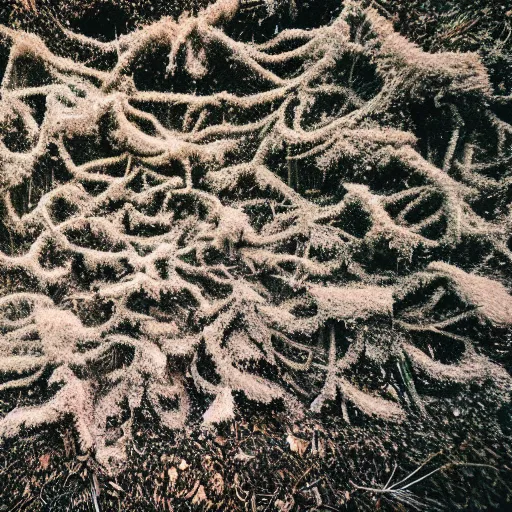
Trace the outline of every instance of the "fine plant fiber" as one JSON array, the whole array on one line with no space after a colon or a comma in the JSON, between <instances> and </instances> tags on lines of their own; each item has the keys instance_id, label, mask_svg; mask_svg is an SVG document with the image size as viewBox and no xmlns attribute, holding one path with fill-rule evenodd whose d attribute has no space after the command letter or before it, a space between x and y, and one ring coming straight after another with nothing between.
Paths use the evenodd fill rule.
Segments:
<instances>
[{"instance_id":1,"label":"fine plant fiber","mask_svg":"<svg viewBox=\"0 0 512 512\"><path fill-rule=\"evenodd\" d=\"M179 431L197 420L207 427L230 421L240 412L239 398L286 411L292 418L324 413L337 399L346 424L357 414L371 421L402 423L412 415L427 415L427 405L444 398L437 390L453 386L461 393L484 384L497 404L508 403L512 383L502 341L512 325L512 218L510 213L512 145L511 95L496 96L483 63L475 53L427 53L397 33L375 7L347 0L332 21L310 29L285 29L266 42L247 41L230 29L248 2L220 0L175 18L165 17L107 42L59 27L65 46L53 50L42 36L0 24L0 393L25 392L44 379L53 393L30 405L9 410L0 420L0 440L16 439L28 429L45 427L71 417L82 449L113 474L122 468L133 439L133 418L145 402L163 427ZM263 7L271 13L286 3L267 1ZM197 413L196 396L204 397Z\"/></svg>"}]
</instances>

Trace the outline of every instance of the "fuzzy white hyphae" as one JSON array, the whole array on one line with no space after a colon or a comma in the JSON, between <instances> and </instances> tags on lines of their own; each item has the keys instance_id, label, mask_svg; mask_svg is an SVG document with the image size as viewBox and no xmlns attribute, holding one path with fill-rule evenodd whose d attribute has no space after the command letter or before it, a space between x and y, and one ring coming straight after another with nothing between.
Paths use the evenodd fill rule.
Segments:
<instances>
[{"instance_id":1,"label":"fuzzy white hyphae","mask_svg":"<svg viewBox=\"0 0 512 512\"><path fill-rule=\"evenodd\" d=\"M425 401L413 385L416 374L428 382L494 383L498 400L510 387L510 377L486 352L476 350L467 322L489 332L512 325L512 299L504 286L511 262L509 213L505 191L510 182L502 168L510 159L512 127L492 112L494 98L484 66L475 54L428 54L399 35L376 11L349 1L331 24L309 30L289 29L263 44L236 41L223 27L238 14L238 0L220 0L194 16L184 15L177 21L167 18L106 44L63 29L62 37L80 51L69 55L52 53L38 36L0 26L0 44L10 51L0 90L0 393L27 389L46 378L56 391L48 401L12 410L0 420L0 439L18 436L22 430L73 416L83 447L113 471L126 454L135 410L147 402L166 427L181 428L189 420L191 387L211 398L203 423L214 424L234 418L237 393L253 401L279 404L293 413L316 412L339 396L346 421L355 413L399 422L412 410L426 413ZM360 372L372 376L373 385L360 386ZM472 261L459 257L469 243ZM444 348L460 352L443 359Z\"/></svg>"}]
</instances>

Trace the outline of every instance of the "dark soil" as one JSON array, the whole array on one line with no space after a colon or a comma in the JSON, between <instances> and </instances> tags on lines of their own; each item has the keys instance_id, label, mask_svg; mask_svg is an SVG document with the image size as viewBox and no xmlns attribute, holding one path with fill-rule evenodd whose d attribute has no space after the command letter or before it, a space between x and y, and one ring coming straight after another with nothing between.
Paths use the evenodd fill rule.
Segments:
<instances>
[{"instance_id":1,"label":"dark soil","mask_svg":"<svg viewBox=\"0 0 512 512\"><path fill-rule=\"evenodd\" d=\"M130 460L125 470L115 477L105 474L89 456L81 454L70 423L27 434L23 440L5 445L0 456L0 511L140 511L195 510L244 511L286 510L303 511L354 510L412 510L411 506L393 495L359 490L356 486L382 488L396 469L391 482L399 482L426 462L425 466L396 488L418 481L409 488L420 510L510 510L512 495L510 476L512 468L512 449L509 442L512 429L510 407L495 412L485 398L485 390L460 400L447 397L441 408L427 409L427 417L411 417L407 424L391 426L356 416L351 427L329 410L324 418L307 418L293 425L283 414L263 411L210 431L193 426L186 432L171 432L160 429L156 418L145 408L139 412L134 447L130 449ZM304 453L291 452L290 434L294 436ZM244 417L252 408L252 404L239 403ZM430 472L440 468L436 473L423 479Z\"/></svg>"}]
</instances>

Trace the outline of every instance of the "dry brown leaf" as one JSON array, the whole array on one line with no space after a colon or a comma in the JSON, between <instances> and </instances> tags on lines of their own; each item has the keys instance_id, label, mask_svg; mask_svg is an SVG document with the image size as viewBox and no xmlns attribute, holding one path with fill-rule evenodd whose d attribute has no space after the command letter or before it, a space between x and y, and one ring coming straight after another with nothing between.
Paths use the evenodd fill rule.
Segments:
<instances>
[{"instance_id":1,"label":"dry brown leaf","mask_svg":"<svg viewBox=\"0 0 512 512\"><path fill-rule=\"evenodd\" d=\"M295 504L293 497L290 496L286 501L280 500L276 500L275 504L275 508L280 512L290 512L293 508Z\"/></svg>"},{"instance_id":2,"label":"dry brown leaf","mask_svg":"<svg viewBox=\"0 0 512 512\"><path fill-rule=\"evenodd\" d=\"M306 441L290 434L289 434L286 439L292 452L296 452L299 456L303 456L308 447L310 443L309 441Z\"/></svg>"},{"instance_id":3,"label":"dry brown leaf","mask_svg":"<svg viewBox=\"0 0 512 512\"><path fill-rule=\"evenodd\" d=\"M181 461L178 467L181 471L185 471L189 468L189 464L183 459L181 459Z\"/></svg>"},{"instance_id":4,"label":"dry brown leaf","mask_svg":"<svg viewBox=\"0 0 512 512\"><path fill-rule=\"evenodd\" d=\"M184 499L188 500L194 496L200 484L200 480L196 480L195 484L194 485L190 491L185 495Z\"/></svg>"},{"instance_id":5,"label":"dry brown leaf","mask_svg":"<svg viewBox=\"0 0 512 512\"><path fill-rule=\"evenodd\" d=\"M110 481L109 482L109 483L112 487L118 491L124 492L124 489L114 482Z\"/></svg>"},{"instance_id":6,"label":"dry brown leaf","mask_svg":"<svg viewBox=\"0 0 512 512\"><path fill-rule=\"evenodd\" d=\"M48 453L46 453L39 458L40 466L43 470L47 469L49 465L50 458L50 454Z\"/></svg>"},{"instance_id":7,"label":"dry brown leaf","mask_svg":"<svg viewBox=\"0 0 512 512\"><path fill-rule=\"evenodd\" d=\"M168 471L168 473L169 479L172 485L174 485L178 478L178 473L176 467L172 466Z\"/></svg>"},{"instance_id":8,"label":"dry brown leaf","mask_svg":"<svg viewBox=\"0 0 512 512\"><path fill-rule=\"evenodd\" d=\"M200 485L193 499L192 500L192 504L199 504L205 501L207 501L207 498L204 487L203 485Z\"/></svg>"}]
</instances>

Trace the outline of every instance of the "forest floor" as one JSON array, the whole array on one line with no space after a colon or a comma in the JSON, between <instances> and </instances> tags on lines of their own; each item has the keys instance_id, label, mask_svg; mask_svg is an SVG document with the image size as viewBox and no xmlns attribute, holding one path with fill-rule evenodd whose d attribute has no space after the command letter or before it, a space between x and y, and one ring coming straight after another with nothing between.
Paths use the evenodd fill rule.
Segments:
<instances>
[{"instance_id":1,"label":"forest floor","mask_svg":"<svg viewBox=\"0 0 512 512\"><path fill-rule=\"evenodd\" d=\"M414 510L509 510L511 495L510 480L512 455L509 429L504 436L491 421L486 422L485 397L472 396L463 403L446 400L444 410L434 409L426 422L423 418L412 418L406 425L390 427L379 423L346 425L340 418L312 418L293 424L282 414L262 411L213 430L192 427L186 431L175 433L158 429L156 420L143 411L138 419L134 446L130 449L128 467L120 474L111 478L87 455L81 454L71 426L50 427L19 441L7 444L0 455L1 486L0 491L1 510L87 511L236 510L259 511ZM510 418L503 416L503 427L510 424Z\"/></svg>"},{"instance_id":2,"label":"forest floor","mask_svg":"<svg viewBox=\"0 0 512 512\"><path fill-rule=\"evenodd\" d=\"M90 457L81 453L71 422L48 427L3 445L0 452L0 512L35 511L188 511L203 510L268 512L367 510L510 510L512 506L512 424L510 407L497 411L499 429L488 413L495 406L486 402L485 388L476 388L468 395L449 394L425 416L413 416L404 424L391 426L378 420L367 424L362 418L349 425L328 411L320 417L307 417L298 422L291 421L283 411L263 408L239 398L237 419L221 427L205 429L194 423L185 431L172 432L159 427L149 408L142 408L136 421L134 445L129 450L129 463L122 473L111 477ZM489 70L494 87L504 95L512 92L512 10L507 10L502 2L465 0L459 1L381 0L375 3L381 13L393 21L396 29L429 51L454 50L479 52ZM110 0L92 0L86 9L83 0L62 1L59 7L61 20L77 30L85 20L103 15L108 22L97 31L110 31L117 18L119 30L129 31L136 25L169 13L165 2ZM41 12L31 0L18 0L0 8L0 23L25 28L37 25L37 30L48 30L48 21L34 21ZM25 399L14 393L0 397L0 412L7 412ZM34 393L49 391L35 388ZM324 2L329 7L337 2Z\"/></svg>"}]
</instances>

